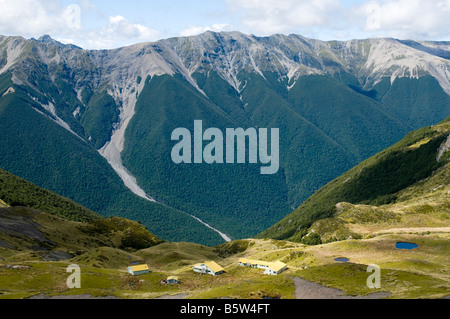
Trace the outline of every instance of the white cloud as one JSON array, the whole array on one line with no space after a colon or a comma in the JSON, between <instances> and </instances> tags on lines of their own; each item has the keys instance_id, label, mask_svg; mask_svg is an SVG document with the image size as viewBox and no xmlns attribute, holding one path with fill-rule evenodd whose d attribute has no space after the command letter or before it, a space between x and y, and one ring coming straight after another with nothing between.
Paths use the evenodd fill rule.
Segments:
<instances>
[{"instance_id":1,"label":"white cloud","mask_svg":"<svg viewBox=\"0 0 450 319\"><path fill-rule=\"evenodd\" d=\"M110 24L97 30L88 30L79 34L74 42L73 39L62 38L58 38L58 40L64 43L74 43L82 47L90 49L110 49L117 48L142 42L149 42L158 40L161 35L159 31L148 28L142 25L133 23L120 16L110 17Z\"/></svg>"},{"instance_id":2,"label":"white cloud","mask_svg":"<svg viewBox=\"0 0 450 319\"><path fill-rule=\"evenodd\" d=\"M104 9L106 5L114 7L114 3L88 0L0 0L0 35L19 35L30 38L47 34L66 43L73 43L82 47L92 49L107 49L140 42L155 41L163 37L180 35L187 36L199 34L208 31L238 31L260 35L270 35L276 33L290 34L295 33L324 40L384 36L400 38L439 40L450 40L450 0L276 0L222 0L226 5L226 9L217 11L215 16L208 13L206 22L193 21L192 17L186 15L187 23L183 25L184 19L178 14L167 13L162 22L158 19L158 28L165 33L161 32L141 23L136 23L131 13L127 17L124 12L111 13L111 7ZM201 11L201 8L192 7L191 10ZM130 1L131 5L137 5L138 1ZM175 15L179 20L171 21ZM156 20L149 17L148 21ZM199 5L194 2L192 6Z\"/></svg>"},{"instance_id":3,"label":"white cloud","mask_svg":"<svg viewBox=\"0 0 450 319\"><path fill-rule=\"evenodd\" d=\"M152 41L157 40L160 35L159 31L151 29L140 24L134 23L126 19L122 16L118 15L109 18L109 25L103 28L98 32L92 32L91 35L99 37L104 41L108 42L124 42L132 40L139 41Z\"/></svg>"},{"instance_id":4,"label":"white cloud","mask_svg":"<svg viewBox=\"0 0 450 319\"><path fill-rule=\"evenodd\" d=\"M88 0L77 1L81 4L70 4L64 7L59 0L0 0L0 34L5 35L20 35L26 37L33 37L37 38L45 34L49 34L56 39L64 43L72 43L90 49L105 49L127 45L139 42L152 41L158 40L161 35L160 32L139 24L133 22L120 15L110 17L104 21L103 26L98 26L89 28L82 25L82 18L83 12L88 12L98 11L96 7Z\"/></svg>"},{"instance_id":5,"label":"white cloud","mask_svg":"<svg viewBox=\"0 0 450 319\"><path fill-rule=\"evenodd\" d=\"M200 34L205 32L208 31L220 32L221 31L230 31L234 29L233 25L227 24L215 24L211 26L202 27L200 26L191 26L181 31L180 34L182 36L191 36Z\"/></svg>"},{"instance_id":6,"label":"white cloud","mask_svg":"<svg viewBox=\"0 0 450 319\"><path fill-rule=\"evenodd\" d=\"M81 10L80 6L75 4L70 4L64 11L62 17L65 22L67 27L72 30L77 30L81 29Z\"/></svg>"},{"instance_id":7,"label":"white cloud","mask_svg":"<svg viewBox=\"0 0 450 319\"><path fill-rule=\"evenodd\" d=\"M450 20L450 0L366 0L346 2L342 0L281 0L277 1L267 0L225 0L231 12L239 16L241 24L246 28L245 32L266 35L277 33L298 33L310 37L318 36L328 38L335 37L352 37L389 36L401 38L432 39L444 39L449 40Z\"/></svg>"},{"instance_id":8,"label":"white cloud","mask_svg":"<svg viewBox=\"0 0 450 319\"><path fill-rule=\"evenodd\" d=\"M226 0L231 9L237 12L243 11L241 18L242 23L254 33L262 34L266 35L276 33L288 33L295 29L302 28L315 28L330 25L340 14L342 7L339 0L281 0L277 1L267 0Z\"/></svg>"},{"instance_id":9,"label":"white cloud","mask_svg":"<svg viewBox=\"0 0 450 319\"><path fill-rule=\"evenodd\" d=\"M385 0L383 1L370 1L358 6L353 9L353 16L363 30L369 32L377 32L389 36L401 38L415 38L430 39L450 36L448 32L450 28L450 0L440 0L436 1L422 0Z\"/></svg>"},{"instance_id":10,"label":"white cloud","mask_svg":"<svg viewBox=\"0 0 450 319\"><path fill-rule=\"evenodd\" d=\"M5 34L29 36L37 36L49 33L54 33L62 30L66 33L81 28L81 10L79 6L74 4L66 7L62 6L57 0L0 0L1 15L0 22L0 33Z\"/></svg>"}]
</instances>

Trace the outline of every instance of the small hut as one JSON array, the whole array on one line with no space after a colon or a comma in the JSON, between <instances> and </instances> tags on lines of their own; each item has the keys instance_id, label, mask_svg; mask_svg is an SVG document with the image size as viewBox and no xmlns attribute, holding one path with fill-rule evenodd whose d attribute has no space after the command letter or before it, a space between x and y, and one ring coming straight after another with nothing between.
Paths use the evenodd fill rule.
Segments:
<instances>
[{"instance_id":1,"label":"small hut","mask_svg":"<svg viewBox=\"0 0 450 319\"><path fill-rule=\"evenodd\" d=\"M213 261L208 261L208 262L197 264L193 267L194 272L198 272L201 274L209 274L215 276L219 275L224 273L225 271L222 267L215 262Z\"/></svg>"},{"instance_id":2,"label":"small hut","mask_svg":"<svg viewBox=\"0 0 450 319\"><path fill-rule=\"evenodd\" d=\"M142 264L144 265L129 266L128 269L128 273L129 273L134 276L136 276L146 274L150 272L149 268L147 264Z\"/></svg>"}]
</instances>

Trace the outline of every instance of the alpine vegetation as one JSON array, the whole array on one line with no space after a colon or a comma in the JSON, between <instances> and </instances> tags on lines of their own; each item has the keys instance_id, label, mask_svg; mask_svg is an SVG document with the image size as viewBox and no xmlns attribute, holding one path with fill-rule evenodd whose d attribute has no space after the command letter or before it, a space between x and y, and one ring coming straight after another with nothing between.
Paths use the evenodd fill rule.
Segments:
<instances>
[{"instance_id":1,"label":"alpine vegetation","mask_svg":"<svg viewBox=\"0 0 450 319\"><path fill-rule=\"evenodd\" d=\"M204 163L211 164L215 163L220 164L245 164L247 159L250 164L257 164L259 155L259 162L264 165L269 164L269 166L261 167L260 171L262 175L272 175L277 173L279 169L279 128L271 128L271 140L270 145L271 153L268 154L268 128L259 128L258 132L255 128L248 128L245 132L243 128L226 128L225 147L226 155L224 160L224 137L222 131L217 128L209 128L203 132L203 120L194 120L194 133L193 144L194 154L192 154L192 136L190 131L185 128L178 128L174 130L171 137L172 141L181 141L173 147L171 155L172 160L175 164L179 164L183 163L188 164L200 164ZM210 143L203 148L203 141L211 141ZM247 140L250 142L247 146Z\"/></svg>"},{"instance_id":2,"label":"alpine vegetation","mask_svg":"<svg viewBox=\"0 0 450 319\"><path fill-rule=\"evenodd\" d=\"M446 42L408 41L381 38L349 41L322 41L303 37L299 35L259 37L238 32L208 32L197 36L172 38L110 50L88 50L58 42L47 35L36 39L0 35L0 168L44 188L70 199L103 216L119 216L139 221L158 237L166 240L215 245L227 240L217 230L233 239L248 238L259 234L285 218L322 187L360 163L404 138L411 131L438 123L450 115L450 51ZM301 226L307 226L330 211L317 206L312 213L301 210L302 224L286 221L287 227L273 232L288 239Z\"/></svg>"}]
</instances>

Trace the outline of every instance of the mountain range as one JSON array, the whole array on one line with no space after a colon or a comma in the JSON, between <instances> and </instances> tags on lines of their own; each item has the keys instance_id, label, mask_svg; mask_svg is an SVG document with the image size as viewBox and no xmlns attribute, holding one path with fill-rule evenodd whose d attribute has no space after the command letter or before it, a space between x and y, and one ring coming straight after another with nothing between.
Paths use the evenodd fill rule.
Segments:
<instances>
[{"instance_id":1,"label":"mountain range","mask_svg":"<svg viewBox=\"0 0 450 319\"><path fill-rule=\"evenodd\" d=\"M89 299L93 298L122 299L216 299L220 298L243 299L307 299L311 298L366 299L428 299L449 298L449 262L450 164L450 117L439 124L412 132L399 142L358 165L321 189L285 219L256 238L236 240L212 247L184 242L168 242L158 238L138 222L118 217L105 218L76 203L0 169L0 299ZM276 276L265 276L260 270L238 266L242 258L287 263L288 269ZM227 273L218 276L205 276L192 271L192 266L212 259L223 267ZM67 284L68 271L75 263L81 271L81 287L73 290ZM368 265L380 266L380 287L375 289L367 285ZM127 266L145 263L151 269L150 273L136 277L126 272ZM310 216L319 216L321 211L328 211L326 216L322 216L307 227L297 227ZM164 281L170 276L175 276L181 281L175 285L165 285ZM397 247L399 243L414 245L410 251ZM270 239L283 237L288 240Z\"/></svg>"},{"instance_id":2,"label":"mountain range","mask_svg":"<svg viewBox=\"0 0 450 319\"><path fill-rule=\"evenodd\" d=\"M329 208L312 210L290 226L285 226L292 218L283 219L290 213L302 215L300 205L320 188L361 162L399 141L411 131L438 123L450 115L450 43L388 39L375 39L327 42L305 38L297 35L258 37L235 32L221 33L207 32L198 36L168 39L111 50L87 50L58 42L47 36L36 39L0 36L0 167L33 183L67 197L104 216L120 216L139 221L160 238L172 241L185 241L215 245L227 240L251 237L261 233L269 237L298 239L300 232L319 218L332 216ZM174 164L170 157L173 144L170 137L173 130L182 127L193 131L194 120L202 120L206 128L280 128L280 169L276 175L260 175L259 165L246 164L208 165ZM397 185L391 190L356 200L382 202L404 185Z\"/></svg>"}]
</instances>

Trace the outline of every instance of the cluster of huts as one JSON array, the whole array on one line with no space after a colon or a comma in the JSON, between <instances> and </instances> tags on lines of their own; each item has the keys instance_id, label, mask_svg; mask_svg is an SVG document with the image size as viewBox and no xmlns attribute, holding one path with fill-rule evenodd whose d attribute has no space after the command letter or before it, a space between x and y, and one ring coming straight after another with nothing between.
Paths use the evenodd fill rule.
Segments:
<instances>
[{"instance_id":1,"label":"cluster of huts","mask_svg":"<svg viewBox=\"0 0 450 319\"><path fill-rule=\"evenodd\" d=\"M241 258L238 262L239 266L255 268L264 269L264 274L271 275L278 275L287 269L287 265L281 261L271 262ZM225 272L223 268L214 261L208 261L210 262L200 263L194 266L193 269L196 272L203 274L209 274L215 276L219 275Z\"/></svg>"},{"instance_id":2,"label":"cluster of huts","mask_svg":"<svg viewBox=\"0 0 450 319\"><path fill-rule=\"evenodd\" d=\"M265 269L264 274L271 275L278 275L287 269L287 265L281 261L271 262L241 258L238 262L238 266L254 268ZM207 274L217 276L225 273L225 269L215 262L213 261L208 261L206 262L197 264L193 266L193 271L202 274ZM150 272L148 265L144 264L142 265L128 266L128 271L131 275L136 276L146 274ZM171 276L166 279L163 283L172 284L178 284L179 282L178 277Z\"/></svg>"}]
</instances>

